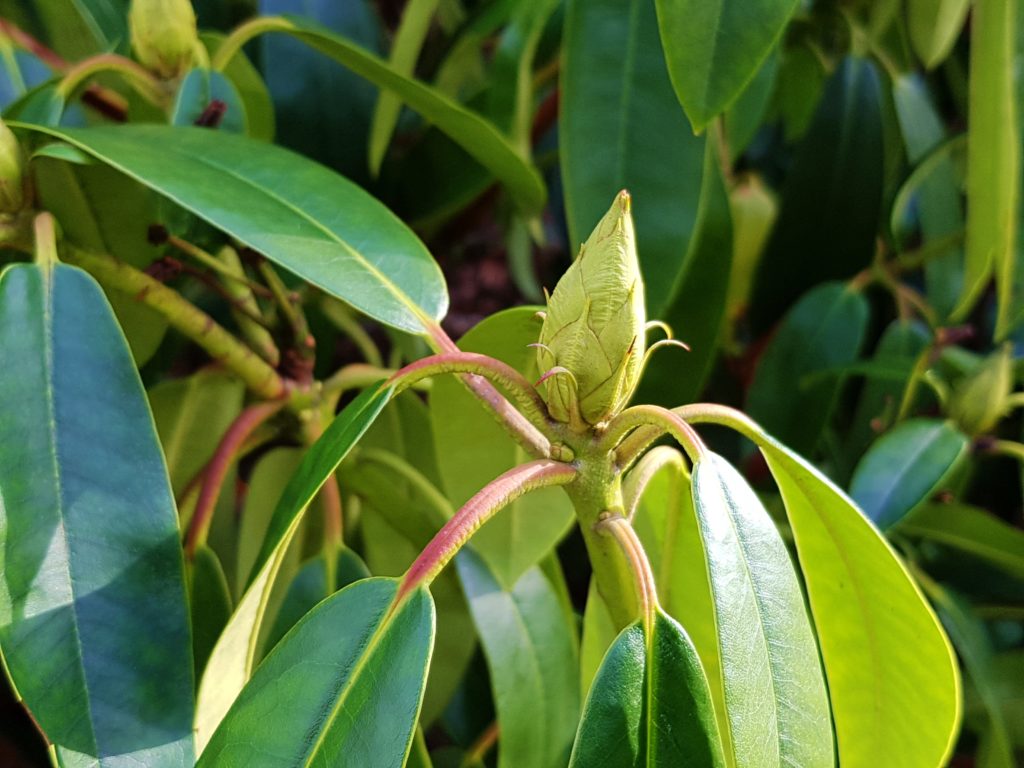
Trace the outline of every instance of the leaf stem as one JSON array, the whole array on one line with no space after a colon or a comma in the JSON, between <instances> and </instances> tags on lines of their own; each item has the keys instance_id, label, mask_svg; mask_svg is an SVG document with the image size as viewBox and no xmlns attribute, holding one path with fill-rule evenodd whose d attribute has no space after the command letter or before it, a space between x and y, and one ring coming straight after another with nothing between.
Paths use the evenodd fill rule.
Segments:
<instances>
[{"instance_id":1,"label":"leaf stem","mask_svg":"<svg viewBox=\"0 0 1024 768\"><path fill-rule=\"evenodd\" d=\"M517 467L502 474L476 494L442 527L409 568L401 582L395 604L400 604L403 598L422 585L429 585L477 530L500 510L516 499L537 488L568 484L577 477L577 469L571 465L545 459L540 459Z\"/></svg>"},{"instance_id":2,"label":"leaf stem","mask_svg":"<svg viewBox=\"0 0 1024 768\"><path fill-rule=\"evenodd\" d=\"M278 400L256 404L245 409L233 422L224 434L204 472L195 509L187 531L184 549L186 558L192 561L198 546L206 540L216 503L229 468L235 461L241 448L257 428L280 410L285 403Z\"/></svg>"},{"instance_id":3,"label":"leaf stem","mask_svg":"<svg viewBox=\"0 0 1024 768\"><path fill-rule=\"evenodd\" d=\"M106 287L128 294L166 318L170 325L191 339L238 376L257 397L269 400L283 398L288 392L289 386L279 374L250 348L177 292L150 276L108 255L92 253L65 242L62 249L66 260L84 269Z\"/></svg>"},{"instance_id":4,"label":"leaf stem","mask_svg":"<svg viewBox=\"0 0 1024 768\"><path fill-rule=\"evenodd\" d=\"M627 408L611 420L600 439L600 444L603 449L614 450L628 434L644 427L658 428L660 434L666 433L672 436L684 450L691 462L696 463L702 456L706 449L701 439L691 426L674 411L655 405L641 405ZM629 464L621 462L621 455L617 449L618 463L624 469Z\"/></svg>"},{"instance_id":5,"label":"leaf stem","mask_svg":"<svg viewBox=\"0 0 1024 768\"><path fill-rule=\"evenodd\" d=\"M597 524L597 530L601 533L613 536L619 545L633 572L637 598L648 638L653 627L658 604L656 585L649 561L640 541L628 520L619 513L607 513Z\"/></svg>"},{"instance_id":6,"label":"leaf stem","mask_svg":"<svg viewBox=\"0 0 1024 768\"><path fill-rule=\"evenodd\" d=\"M211 59L210 68L216 71L223 71L238 52L251 40L263 34L278 31L287 31L293 27L286 19L276 16L269 17L257 17L238 26L225 38Z\"/></svg>"},{"instance_id":7,"label":"leaf stem","mask_svg":"<svg viewBox=\"0 0 1024 768\"><path fill-rule=\"evenodd\" d=\"M34 254L36 263L48 271L59 263L56 240L56 223L54 217L49 212L44 212L37 215L34 220Z\"/></svg>"},{"instance_id":8,"label":"leaf stem","mask_svg":"<svg viewBox=\"0 0 1024 768\"><path fill-rule=\"evenodd\" d=\"M123 77L128 84L145 99L155 105L162 108L166 106L167 94L159 82L148 71L132 60L116 54L104 53L83 60L70 67L57 87L57 92L66 101L82 83L100 72L115 72Z\"/></svg>"}]
</instances>

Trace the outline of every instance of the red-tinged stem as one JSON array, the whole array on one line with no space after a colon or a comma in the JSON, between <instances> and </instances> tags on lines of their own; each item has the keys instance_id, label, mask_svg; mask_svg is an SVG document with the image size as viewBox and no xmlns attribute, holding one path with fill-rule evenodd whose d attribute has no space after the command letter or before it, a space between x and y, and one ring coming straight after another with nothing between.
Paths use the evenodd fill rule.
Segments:
<instances>
[{"instance_id":1,"label":"red-tinged stem","mask_svg":"<svg viewBox=\"0 0 1024 768\"><path fill-rule=\"evenodd\" d=\"M225 433L204 472L198 500L186 534L185 553L188 560L192 559L198 546L206 540L217 499L230 466L234 463L240 449L255 430L283 407L285 401L271 401L247 407L234 421Z\"/></svg>"},{"instance_id":2,"label":"red-tinged stem","mask_svg":"<svg viewBox=\"0 0 1024 768\"><path fill-rule=\"evenodd\" d=\"M613 536L619 545L633 572L638 604L649 638L658 605L658 599L654 577L648 559L641 543L630 523L621 514L610 514L598 523L598 531Z\"/></svg>"},{"instance_id":3,"label":"red-tinged stem","mask_svg":"<svg viewBox=\"0 0 1024 768\"><path fill-rule=\"evenodd\" d=\"M623 485L623 496L625 504L625 515L629 522L633 520L641 498L645 490L653 478L663 469L670 467L674 468L685 477L690 474L686 463L678 451L670 446L658 446L651 450L642 457L627 476Z\"/></svg>"},{"instance_id":4,"label":"red-tinged stem","mask_svg":"<svg viewBox=\"0 0 1024 768\"><path fill-rule=\"evenodd\" d=\"M472 497L441 529L416 559L404 576L396 600L396 604L420 585L429 585L474 533L489 519L514 500L537 488L568 484L577 476L577 470L572 465L545 459L540 459L517 467L501 475Z\"/></svg>"},{"instance_id":5,"label":"red-tinged stem","mask_svg":"<svg viewBox=\"0 0 1024 768\"><path fill-rule=\"evenodd\" d=\"M608 450L616 449L617 463L624 469L631 463L623 460L629 456L618 450L624 437L643 428L650 427L655 438L661 434L669 434L678 442L692 462L698 461L706 449L699 436L686 421L673 411L654 405L641 405L628 408L612 420L601 437L601 445ZM630 457L634 459L638 457L638 453ZM649 445L649 440L644 446Z\"/></svg>"}]
</instances>

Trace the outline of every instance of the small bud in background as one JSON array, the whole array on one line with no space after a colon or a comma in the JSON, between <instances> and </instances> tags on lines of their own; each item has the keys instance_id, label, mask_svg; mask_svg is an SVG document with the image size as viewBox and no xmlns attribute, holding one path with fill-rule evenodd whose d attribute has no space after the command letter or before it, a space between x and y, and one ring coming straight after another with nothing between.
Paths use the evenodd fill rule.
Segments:
<instances>
[{"instance_id":1,"label":"small bud in background","mask_svg":"<svg viewBox=\"0 0 1024 768\"><path fill-rule=\"evenodd\" d=\"M730 319L735 319L743 313L748 301L757 267L778 213L778 206L772 194L757 176L752 175L739 182L730 194L730 208L733 224L734 254L727 297L727 314Z\"/></svg>"},{"instance_id":2,"label":"small bud in background","mask_svg":"<svg viewBox=\"0 0 1024 768\"><path fill-rule=\"evenodd\" d=\"M960 380L954 390L950 403L949 415L968 435L975 436L991 432L1008 410L1006 401L1013 388L1013 363L1010 344L985 359L978 368Z\"/></svg>"},{"instance_id":3,"label":"small bud in background","mask_svg":"<svg viewBox=\"0 0 1024 768\"><path fill-rule=\"evenodd\" d=\"M632 394L640 374L644 354L646 321L643 283L639 268L629 194L622 190L581 249L576 259L560 280L549 300L538 347L538 363L542 373L557 367L566 369L567 373L548 377L545 383L547 405L552 417L563 422L574 422L576 412L590 425L604 421L622 409Z\"/></svg>"},{"instance_id":4,"label":"small bud in background","mask_svg":"<svg viewBox=\"0 0 1024 768\"><path fill-rule=\"evenodd\" d=\"M26 200L24 172L24 153L14 133L0 119L0 213L9 214L17 213L25 206Z\"/></svg>"},{"instance_id":5,"label":"small bud in background","mask_svg":"<svg viewBox=\"0 0 1024 768\"><path fill-rule=\"evenodd\" d=\"M195 14L190 0L132 0L129 15L130 34L132 47L139 62L153 73L165 79L170 79L181 75L192 65L196 49L199 43Z\"/></svg>"}]
</instances>

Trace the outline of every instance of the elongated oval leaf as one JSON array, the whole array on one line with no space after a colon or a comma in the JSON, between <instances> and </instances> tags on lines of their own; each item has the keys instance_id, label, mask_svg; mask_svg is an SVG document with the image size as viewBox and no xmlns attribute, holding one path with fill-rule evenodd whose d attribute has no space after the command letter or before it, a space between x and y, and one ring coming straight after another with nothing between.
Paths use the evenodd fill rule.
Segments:
<instances>
[{"instance_id":1,"label":"elongated oval leaf","mask_svg":"<svg viewBox=\"0 0 1024 768\"><path fill-rule=\"evenodd\" d=\"M530 766L537 768L562 768L566 763L579 713L578 652L572 625L547 574L538 565L524 573L511 589L504 589L481 558L467 549L456 558L456 567L487 658L501 731L499 746L499 768Z\"/></svg>"},{"instance_id":2,"label":"elongated oval leaf","mask_svg":"<svg viewBox=\"0 0 1024 768\"><path fill-rule=\"evenodd\" d=\"M476 160L489 170L507 187L512 198L526 213L536 213L544 206L546 189L538 171L493 124L458 104L430 86L405 76L378 57L315 23L299 17L287 16L287 33L325 54L362 77L399 96L404 103L420 114L457 143Z\"/></svg>"},{"instance_id":3,"label":"elongated oval leaf","mask_svg":"<svg viewBox=\"0 0 1024 768\"><path fill-rule=\"evenodd\" d=\"M0 544L0 644L13 682L63 764L183 766L192 765L192 651L177 518L165 466L140 381L125 340L99 287L85 273L68 266L45 267L21 265L8 268L0 278Z\"/></svg>"},{"instance_id":4,"label":"elongated oval leaf","mask_svg":"<svg viewBox=\"0 0 1024 768\"><path fill-rule=\"evenodd\" d=\"M692 493L702 536L715 611L726 705L735 764L747 768L770 766L834 766L833 744L829 704L813 631L793 565L775 525L751 488L733 467L715 454L709 454L694 466Z\"/></svg>"},{"instance_id":5,"label":"elongated oval leaf","mask_svg":"<svg viewBox=\"0 0 1024 768\"><path fill-rule=\"evenodd\" d=\"M806 585L826 671L838 743L840 765L844 768L876 767L880 755L902 768L932 768L946 763L958 728L960 713L960 681L955 656L931 608L890 546L853 503L806 461L768 437L759 442L784 499Z\"/></svg>"},{"instance_id":6,"label":"elongated oval leaf","mask_svg":"<svg viewBox=\"0 0 1024 768\"><path fill-rule=\"evenodd\" d=\"M811 290L792 307L763 353L748 394L747 406L751 416L759 420L767 430L797 449L809 453L813 451L827 425L839 391L839 380L831 377L821 379L813 374L855 361L864 337L868 320L868 304L861 294L840 283L828 283Z\"/></svg>"},{"instance_id":7,"label":"elongated oval leaf","mask_svg":"<svg viewBox=\"0 0 1024 768\"><path fill-rule=\"evenodd\" d=\"M575 250L607 209L607 201L623 187L633 196L639 255L645 280L648 316L658 317L671 294L696 223L704 154L704 139L693 136L669 82L658 34L656 13L650 0L570 0L566 14L563 58L560 156L570 241Z\"/></svg>"},{"instance_id":8,"label":"elongated oval leaf","mask_svg":"<svg viewBox=\"0 0 1024 768\"><path fill-rule=\"evenodd\" d=\"M456 509L495 477L521 463L527 458L522 450L458 381L448 377L436 379L430 398L430 410L438 453L438 462L446 494ZM572 506L561 488L538 489L511 504L482 526L473 539L474 548L486 561L500 582L509 589L530 568L551 551L567 531L573 520ZM460 349L491 355L518 369L530 380L539 379L536 363L536 351L527 345L537 341L540 325L532 308L514 308L487 318L460 339Z\"/></svg>"},{"instance_id":9,"label":"elongated oval leaf","mask_svg":"<svg viewBox=\"0 0 1024 768\"><path fill-rule=\"evenodd\" d=\"M306 455L292 479L282 493L247 588L212 652L199 687L196 708L195 728L197 747L201 752L248 679L254 666L258 640L268 598L285 554L309 503L348 452L370 426L389 400L394 389L381 386L367 389L340 413Z\"/></svg>"},{"instance_id":10,"label":"elongated oval leaf","mask_svg":"<svg viewBox=\"0 0 1024 768\"><path fill-rule=\"evenodd\" d=\"M318 164L273 145L206 129L142 125L80 129L56 129L24 125L67 142L162 194L286 268L379 321L413 333L422 333L426 322L441 318L447 310L447 296L442 274L422 242L390 211L355 185Z\"/></svg>"},{"instance_id":11,"label":"elongated oval leaf","mask_svg":"<svg viewBox=\"0 0 1024 768\"><path fill-rule=\"evenodd\" d=\"M985 560L1019 578L1024 578L1024 532L982 509L962 504L928 504L919 508L902 520L897 529L899 533L928 540L952 547L962 552Z\"/></svg>"},{"instance_id":12,"label":"elongated oval leaf","mask_svg":"<svg viewBox=\"0 0 1024 768\"><path fill-rule=\"evenodd\" d=\"M907 24L911 42L917 55L930 70L945 59L955 43L964 24L970 5L969 0L907 0L906 6Z\"/></svg>"},{"instance_id":13,"label":"elongated oval leaf","mask_svg":"<svg viewBox=\"0 0 1024 768\"><path fill-rule=\"evenodd\" d=\"M927 419L917 419L900 424L876 442L858 464L850 484L850 494L867 516L883 529L888 528L935 492L943 481L956 467L967 454L970 441L952 422Z\"/></svg>"},{"instance_id":14,"label":"elongated oval leaf","mask_svg":"<svg viewBox=\"0 0 1024 768\"><path fill-rule=\"evenodd\" d=\"M725 760L706 678L695 649L680 625L659 609L649 636L640 622L630 625L621 632L605 656L586 703L573 750L570 768L589 768L600 765L619 766L722 768Z\"/></svg>"},{"instance_id":15,"label":"elongated oval leaf","mask_svg":"<svg viewBox=\"0 0 1024 768\"><path fill-rule=\"evenodd\" d=\"M348 765L363 768L397 768L404 765L411 746L433 645L434 612L432 599L426 589L418 589L396 606L397 580L377 578L359 581L319 604L292 629L259 667L200 757L199 768L234 765L267 768L324 765Z\"/></svg>"},{"instance_id":16,"label":"elongated oval leaf","mask_svg":"<svg viewBox=\"0 0 1024 768\"><path fill-rule=\"evenodd\" d=\"M695 131L701 131L709 121L728 107L753 77L784 29L797 4L796 0L657 0L656 4L662 43L672 83Z\"/></svg>"}]
</instances>

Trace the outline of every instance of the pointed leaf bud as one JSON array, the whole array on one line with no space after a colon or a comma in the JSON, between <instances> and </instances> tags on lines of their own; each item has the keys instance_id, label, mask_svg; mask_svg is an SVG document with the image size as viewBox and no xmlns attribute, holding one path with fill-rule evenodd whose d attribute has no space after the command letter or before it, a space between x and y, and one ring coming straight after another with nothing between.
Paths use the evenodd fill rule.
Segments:
<instances>
[{"instance_id":1,"label":"pointed leaf bud","mask_svg":"<svg viewBox=\"0 0 1024 768\"><path fill-rule=\"evenodd\" d=\"M643 283L639 268L629 194L623 190L582 247L576 259L560 280L549 300L538 347L538 363L542 373L557 366L571 372L572 376L553 376L545 382L547 407L554 418L563 422L575 422L577 412L591 426L606 420L626 405L637 383L644 354L646 320Z\"/></svg>"},{"instance_id":2,"label":"pointed leaf bud","mask_svg":"<svg viewBox=\"0 0 1024 768\"><path fill-rule=\"evenodd\" d=\"M165 79L171 79L184 73L192 64L199 41L195 14L190 0L132 0L129 15L131 43L139 62L153 73Z\"/></svg>"},{"instance_id":3,"label":"pointed leaf bud","mask_svg":"<svg viewBox=\"0 0 1024 768\"><path fill-rule=\"evenodd\" d=\"M0 119L0 213L11 214L21 211L25 203L24 153L14 133Z\"/></svg>"},{"instance_id":4,"label":"pointed leaf bud","mask_svg":"<svg viewBox=\"0 0 1024 768\"><path fill-rule=\"evenodd\" d=\"M950 404L949 415L968 435L974 436L991 432L1008 410L1007 401L1013 386L1013 364L1010 345L1005 345L1002 349L985 359L976 370L964 377L955 388Z\"/></svg>"}]
</instances>

